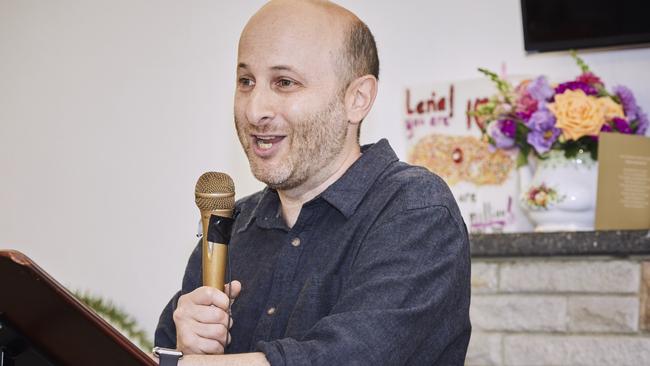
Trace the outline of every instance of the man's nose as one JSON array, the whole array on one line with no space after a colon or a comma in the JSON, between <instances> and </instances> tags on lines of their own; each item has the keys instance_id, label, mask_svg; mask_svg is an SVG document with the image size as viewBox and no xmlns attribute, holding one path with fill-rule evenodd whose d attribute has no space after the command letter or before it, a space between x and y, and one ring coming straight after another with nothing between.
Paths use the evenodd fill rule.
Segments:
<instances>
[{"instance_id":1,"label":"man's nose","mask_svg":"<svg viewBox=\"0 0 650 366\"><path fill-rule=\"evenodd\" d=\"M257 87L251 91L246 110L246 116L249 122L254 125L261 126L269 123L274 118L273 96L272 91L264 88Z\"/></svg>"}]
</instances>

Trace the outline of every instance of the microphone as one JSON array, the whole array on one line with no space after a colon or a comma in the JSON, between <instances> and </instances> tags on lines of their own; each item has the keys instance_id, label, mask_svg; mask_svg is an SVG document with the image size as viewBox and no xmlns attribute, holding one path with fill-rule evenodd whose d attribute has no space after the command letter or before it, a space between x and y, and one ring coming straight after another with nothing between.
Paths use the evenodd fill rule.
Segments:
<instances>
[{"instance_id":1,"label":"microphone","mask_svg":"<svg viewBox=\"0 0 650 366\"><path fill-rule=\"evenodd\" d=\"M217 288L224 292L226 266L230 236L235 198L234 182L226 173L208 172L200 176L195 186L195 201L200 211L203 231L202 242L202 257L203 285Z\"/></svg>"}]
</instances>

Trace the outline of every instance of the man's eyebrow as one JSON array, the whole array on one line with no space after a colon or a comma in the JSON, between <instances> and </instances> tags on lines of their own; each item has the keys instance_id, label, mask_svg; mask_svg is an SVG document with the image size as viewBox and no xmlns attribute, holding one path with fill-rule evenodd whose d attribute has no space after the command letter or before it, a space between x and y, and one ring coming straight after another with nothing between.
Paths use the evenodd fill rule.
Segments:
<instances>
[{"instance_id":1,"label":"man's eyebrow","mask_svg":"<svg viewBox=\"0 0 650 366\"><path fill-rule=\"evenodd\" d=\"M293 68L287 65L279 65L271 67L272 70L281 71L295 71Z\"/></svg>"},{"instance_id":2,"label":"man's eyebrow","mask_svg":"<svg viewBox=\"0 0 650 366\"><path fill-rule=\"evenodd\" d=\"M295 71L291 66L285 65L277 65L271 67L271 70L278 71ZM248 64L241 62L243 63L239 63L237 67L239 69L247 69L249 68Z\"/></svg>"}]
</instances>

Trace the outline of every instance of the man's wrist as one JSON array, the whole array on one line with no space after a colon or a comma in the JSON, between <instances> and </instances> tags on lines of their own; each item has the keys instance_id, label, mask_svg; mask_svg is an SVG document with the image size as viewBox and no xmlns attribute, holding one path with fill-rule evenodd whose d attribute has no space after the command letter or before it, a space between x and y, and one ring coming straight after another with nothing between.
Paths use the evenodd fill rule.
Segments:
<instances>
[{"instance_id":1,"label":"man's wrist","mask_svg":"<svg viewBox=\"0 0 650 366\"><path fill-rule=\"evenodd\" d=\"M179 362L178 366L257 366L268 366L270 365L264 354L260 352L255 352L253 353L230 354L226 355L187 355Z\"/></svg>"},{"instance_id":2,"label":"man's wrist","mask_svg":"<svg viewBox=\"0 0 650 366\"><path fill-rule=\"evenodd\" d=\"M153 347L153 355L159 359L159 366L177 366L179 361L179 360L183 358L183 352L179 351L179 350L160 347Z\"/></svg>"}]
</instances>

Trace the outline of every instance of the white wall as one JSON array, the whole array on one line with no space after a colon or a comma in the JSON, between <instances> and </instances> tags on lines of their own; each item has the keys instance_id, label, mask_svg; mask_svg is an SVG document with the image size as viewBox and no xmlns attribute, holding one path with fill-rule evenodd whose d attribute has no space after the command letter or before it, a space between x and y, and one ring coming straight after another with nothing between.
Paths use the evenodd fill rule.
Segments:
<instances>
[{"instance_id":1,"label":"white wall","mask_svg":"<svg viewBox=\"0 0 650 366\"><path fill-rule=\"evenodd\" d=\"M238 35L246 20L264 1L80 0L0 0L0 247L19 249L33 258L61 282L73 289L87 289L111 299L133 315L152 333L160 310L179 285L187 256L196 242L197 210L193 201L194 182L203 171L214 170L229 172L235 180L239 197L261 187L251 176L232 127L232 97ZM483 66L498 70L505 61L510 73L527 74L544 73L556 80L574 76L578 70L566 53L525 56L518 0L471 1L340 1L361 16L376 34L382 66L380 93L374 110L363 126L362 141L368 142L387 136L402 156L405 144L401 127L403 85L480 77L475 68ZM584 59L610 84L619 83L631 86L646 111L650 111L650 49L586 52Z\"/></svg>"}]
</instances>

